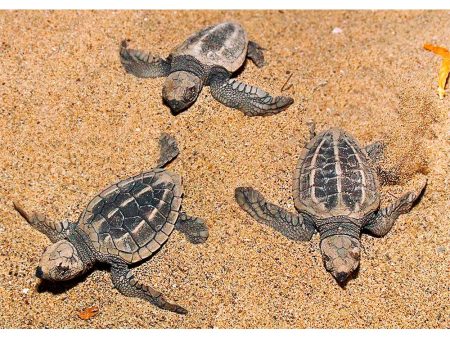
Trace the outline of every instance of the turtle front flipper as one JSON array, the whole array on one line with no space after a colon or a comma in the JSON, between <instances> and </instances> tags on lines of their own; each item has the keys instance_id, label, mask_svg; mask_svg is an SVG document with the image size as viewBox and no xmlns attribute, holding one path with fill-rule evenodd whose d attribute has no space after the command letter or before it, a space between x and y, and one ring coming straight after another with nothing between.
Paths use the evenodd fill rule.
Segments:
<instances>
[{"instance_id":1,"label":"turtle front flipper","mask_svg":"<svg viewBox=\"0 0 450 338\"><path fill-rule=\"evenodd\" d=\"M240 82L235 79L225 78L222 76L215 76L210 82L211 93L214 98L226 106L237 109L243 112L248 116L269 116L280 112L284 110L294 102L292 98L283 96L273 97L268 93L259 88Z\"/></svg>"},{"instance_id":2,"label":"turtle front flipper","mask_svg":"<svg viewBox=\"0 0 450 338\"><path fill-rule=\"evenodd\" d=\"M287 237L287 238L298 241L309 241L315 232L315 230L313 226L306 223L301 215L288 212L284 209L268 202L264 198L258 191L248 187L240 187L235 189L235 198L240 207L252 216L256 220L261 223L267 224Z\"/></svg>"},{"instance_id":3,"label":"turtle front flipper","mask_svg":"<svg viewBox=\"0 0 450 338\"><path fill-rule=\"evenodd\" d=\"M33 212L31 214L27 213L19 203L13 201L14 208L31 226L45 235L54 243L66 238L69 232L70 223L66 220L59 222L55 222L51 221L45 216L39 213Z\"/></svg>"},{"instance_id":4,"label":"turtle front flipper","mask_svg":"<svg viewBox=\"0 0 450 338\"><path fill-rule=\"evenodd\" d=\"M161 168L163 167L174 159L179 155L179 150L178 145L175 138L170 135L166 133L162 133L159 139L160 151L160 157L158 161L157 162L157 167Z\"/></svg>"},{"instance_id":5,"label":"turtle front flipper","mask_svg":"<svg viewBox=\"0 0 450 338\"><path fill-rule=\"evenodd\" d=\"M186 213L182 212L179 216L174 228L184 234L189 241L194 244L199 244L204 243L208 239L209 235L208 228L205 223L202 219L197 217L189 216Z\"/></svg>"},{"instance_id":6,"label":"turtle front flipper","mask_svg":"<svg viewBox=\"0 0 450 338\"><path fill-rule=\"evenodd\" d=\"M265 65L263 52L264 48L263 48L253 41L248 41L247 57L251 59L255 65L259 68L261 68Z\"/></svg>"},{"instance_id":7,"label":"turtle front flipper","mask_svg":"<svg viewBox=\"0 0 450 338\"><path fill-rule=\"evenodd\" d=\"M138 50L131 49L127 49L127 43L125 39L121 44L120 53L120 58L121 62L125 69L127 73L131 73L137 77L144 78L151 78L164 77L168 75L170 71L170 64L165 60L161 58L153 56L149 53Z\"/></svg>"},{"instance_id":8,"label":"turtle front flipper","mask_svg":"<svg viewBox=\"0 0 450 338\"><path fill-rule=\"evenodd\" d=\"M133 274L125 264L112 264L111 271L112 281L116 289L125 296L132 297L137 297L148 301L160 308L166 310L180 314L187 314L187 310L178 305L167 302L163 294L156 290L140 283L136 280Z\"/></svg>"},{"instance_id":9,"label":"turtle front flipper","mask_svg":"<svg viewBox=\"0 0 450 338\"><path fill-rule=\"evenodd\" d=\"M398 200L387 207L379 210L374 221L368 225L363 228L371 234L378 237L382 237L386 235L391 229L397 219L401 214L405 214L409 212L419 197L422 193L426 186L426 180L420 188L417 193L411 192L405 194Z\"/></svg>"}]
</instances>

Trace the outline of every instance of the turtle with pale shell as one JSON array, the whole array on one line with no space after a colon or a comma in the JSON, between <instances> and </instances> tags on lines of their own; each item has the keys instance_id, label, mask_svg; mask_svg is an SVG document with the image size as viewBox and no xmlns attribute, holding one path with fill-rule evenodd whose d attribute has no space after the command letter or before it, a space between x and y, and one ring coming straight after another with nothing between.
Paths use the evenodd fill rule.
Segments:
<instances>
[{"instance_id":1,"label":"turtle with pale shell","mask_svg":"<svg viewBox=\"0 0 450 338\"><path fill-rule=\"evenodd\" d=\"M120 52L120 60L126 72L140 78L150 78L165 77L162 93L164 102L170 107L173 113L178 113L190 107L195 102L204 85L209 86L213 97L226 106L240 110L249 116L266 116L275 114L284 110L294 102L291 97L281 96L273 96L260 88L243 83L231 77L243 66L246 58L250 58L257 67L264 67L263 49L255 42L249 40L246 32L240 24L235 22L223 22L203 29L191 35L183 42L172 50L168 58L164 59L141 50L129 49L126 40L122 41Z\"/></svg>"}]
</instances>

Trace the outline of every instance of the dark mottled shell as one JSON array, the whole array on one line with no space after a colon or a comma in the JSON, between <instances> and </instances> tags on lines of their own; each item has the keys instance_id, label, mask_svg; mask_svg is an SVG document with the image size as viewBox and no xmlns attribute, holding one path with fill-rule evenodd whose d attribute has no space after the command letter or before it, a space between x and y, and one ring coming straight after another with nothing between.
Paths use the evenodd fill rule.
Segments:
<instances>
[{"instance_id":1,"label":"dark mottled shell","mask_svg":"<svg viewBox=\"0 0 450 338\"><path fill-rule=\"evenodd\" d=\"M353 137L338 129L332 129L321 133L312 139L302 152L295 172L293 185L295 205L298 210L306 212L318 218L324 218L336 216L345 216L360 219L378 208L379 204L378 183L375 171L369 166L366 153L361 148Z\"/></svg>"},{"instance_id":2,"label":"dark mottled shell","mask_svg":"<svg viewBox=\"0 0 450 338\"><path fill-rule=\"evenodd\" d=\"M181 180L178 175L162 169L156 169L124 180L109 187L97 196L93 198L80 218L79 227L90 239L95 249L104 254L116 255L129 263L134 263L146 258L159 249L166 241L172 232L180 211L182 192Z\"/></svg>"},{"instance_id":3,"label":"dark mottled shell","mask_svg":"<svg viewBox=\"0 0 450 338\"><path fill-rule=\"evenodd\" d=\"M193 56L203 64L212 66L216 65L221 66L231 72L236 71L244 62L246 57L248 41L247 35L242 26L237 23L231 22L226 22L208 27L192 35L171 53L172 56L187 55Z\"/></svg>"}]
</instances>

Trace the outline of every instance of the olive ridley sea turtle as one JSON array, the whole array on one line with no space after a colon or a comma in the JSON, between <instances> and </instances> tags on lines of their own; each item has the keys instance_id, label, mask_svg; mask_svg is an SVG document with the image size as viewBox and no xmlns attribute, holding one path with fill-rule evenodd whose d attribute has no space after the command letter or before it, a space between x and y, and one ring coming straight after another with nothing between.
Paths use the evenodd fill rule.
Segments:
<instances>
[{"instance_id":1,"label":"olive ridley sea turtle","mask_svg":"<svg viewBox=\"0 0 450 338\"><path fill-rule=\"evenodd\" d=\"M294 174L293 185L294 202L298 213L292 213L269 202L257 191L248 187L240 187L235 190L235 197L239 205L257 221L269 225L290 239L298 241L308 241L317 230L320 235L320 246L325 267L342 286L359 266L361 250L360 238L362 231L381 237L388 233L399 215L409 212L415 202L426 186L426 180L416 193L408 192L392 204L384 208L380 208L379 185L376 172L373 167L381 149L379 141L362 149L352 136L340 129L330 129L315 136L314 126L312 126L310 140L301 154Z\"/></svg>"},{"instance_id":2,"label":"olive ridley sea turtle","mask_svg":"<svg viewBox=\"0 0 450 338\"><path fill-rule=\"evenodd\" d=\"M283 110L293 103L293 98L281 96L274 97L259 88L242 83L230 77L243 65L247 57L253 60L257 67L262 67L264 63L263 49L257 43L248 40L247 34L240 24L233 22L224 22L203 29L187 38L184 42L174 49L166 60L142 51L127 48L127 41L122 41L120 52L121 62L127 72L141 78L147 78L166 77L162 92L163 99L175 114L193 105L204 85L210 86L212 96L220 102L229 107L239 109L249 116L273 115Z\"/></svg>"},{"instance_id":3,"label":"olive ridley sea turtle","mask_svg":"<svg viewBox=\"0 0 450 338\"><path fill-rule=\"evenodd\" d=\"M81 215L77 223L73 223L66 220L59 222L52 222L39 213L27 213L19 203L13 203L16 209L30 225L47 236L53 243L44 251L36 271L36 277L56 282L69 280L87 272L98 262L110 264L113 285L124 295L144 299L163 309L182 314L188 313L185 309L176 304L169 303L160 292L137 281L130 270L129 265L137 263L151 256L165 244L174 229L183 233L189 241L195 244L205 242L208 237L208 229L201 218L191 217L181 211L181 206L183 190L180 176L163 168L169 162L175 158L179 152L175 139L165 133L160 138L161 155L156 168L114 184L93 198Z\"/></svg>"}]
</instances>

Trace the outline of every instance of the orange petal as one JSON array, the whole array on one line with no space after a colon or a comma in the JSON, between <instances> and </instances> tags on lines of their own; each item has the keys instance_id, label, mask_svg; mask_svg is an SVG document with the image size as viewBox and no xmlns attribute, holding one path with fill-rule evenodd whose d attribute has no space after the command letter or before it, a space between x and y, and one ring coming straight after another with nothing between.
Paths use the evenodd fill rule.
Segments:
<instances>
[{"instance_id":1,"label":"orange petal","mask_svg":"<svg viewBox=\"0 0 450 338\"><path fill-rule=\"evenodd\" d=\"M450 58L450 52L446 48L429 44L426 44L422 47L425 49L443 57L444 58Z\"/></svg>"},{"instance_id":2,"label":"orange petal","mask_svg":"<svg viewBox=\"0 0 450 338\"><path fill-rule=\"evenodd\" d=\"M441 66L438 73L438 93L440 98L443 99L445 92L445 87L450 70L450 52L446 48L429 44L425 44L423 47L427 50L439 55L443 58Z\"/></svg>"},{"instance_id":3,"label":"orange petal","mask_svg":"<svg viewBox=\"0 0 450 338\"><path fill-rule=\"evenodd\" d=\"M79 318L83 319L84 320L88 320L97 315L99 311L99 309L97 306L93 306L84 309L80 312L78 314Z\"/></svg>"},{"instance_id":4,"label":"orange petal","mask_svg":"<svg viewBox=\"0 0 450 338\"><path fill-rule=\"evenodd\" d=\"M445 87L450 71L450 59L443 59L440 70L439 69L438 87L439 85L438 92L441 99L444 97L445 93Z\"/></svg>"}]
</instances>

